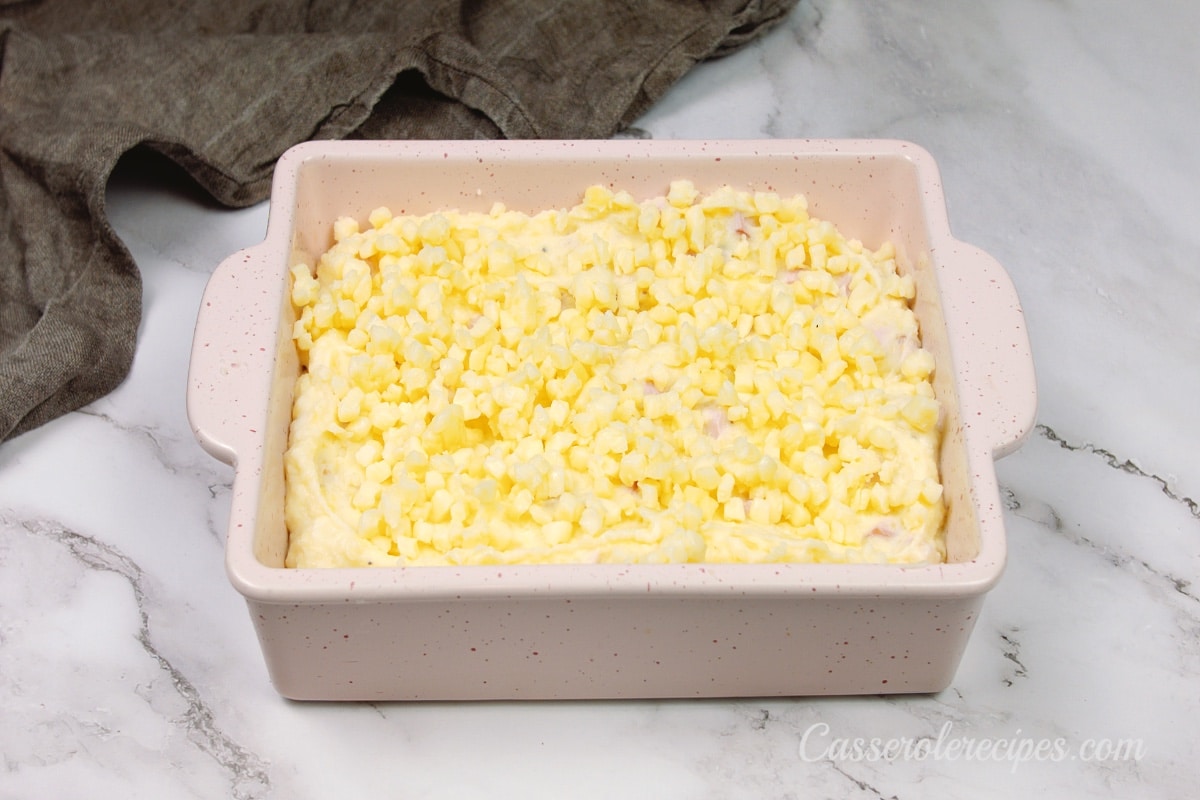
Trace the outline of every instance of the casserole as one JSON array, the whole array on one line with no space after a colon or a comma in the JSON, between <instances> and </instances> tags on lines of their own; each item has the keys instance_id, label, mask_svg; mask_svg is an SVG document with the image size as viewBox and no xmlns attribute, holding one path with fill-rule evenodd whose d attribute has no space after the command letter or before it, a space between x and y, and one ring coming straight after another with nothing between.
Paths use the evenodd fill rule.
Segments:
<instances>
[{"instance_id":1,"label":"casserole","mask_svg":"<svg viewBox=\"0 0 1200 800\"><path fill-rule=\"evenodd\" d=\"M202 447L235 469L226 558L228 577L247 602L273 684L286 698L314 700L406 700L741 696L935 692L950 684L985 596L1003 572L1007 548L993 460L1015 449L1033 427L1036 398L1032 358L1017 295L1002 267L987 254L952 237L935 163L929 154L911 143L873 140L309 142L288 150L276 166L267 234L262 243L230 256L213 272L196 323L187 394L188 417ZM873 248L890 239L917 288L914 304L925 348L935 355L934 389L945 411L939 466L947 500L946 563L925 566L804 564L546 565L286 570L283 458L299 361L291 338L290 265L313 262L333 243L333 222L342 215L362 218L379 205L412 215L439 210L486 211L495 201L525 212L572 205L588 185L599 183L643 198L659 194L681 177L705 191L721 186L805 195L811 212Z\"/></svg>"}]
</instances>

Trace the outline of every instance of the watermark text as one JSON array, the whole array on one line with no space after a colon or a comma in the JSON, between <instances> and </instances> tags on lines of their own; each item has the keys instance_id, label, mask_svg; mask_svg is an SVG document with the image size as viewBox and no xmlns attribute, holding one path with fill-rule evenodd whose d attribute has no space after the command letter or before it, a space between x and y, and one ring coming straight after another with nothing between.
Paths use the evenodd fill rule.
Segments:
<instances>
[{"instance_id":1,"label":"watermark text","mask_svg":"<svg viewBox=\"0 0 1200 800\"><path fill-rule=\"evenodd\" d=\"M827 723L821 722L809 726L801 736L799 752L804 761L867 762L930 761L960 761L1008 763L1014 773L1021 764L1035 762L1062 762L1066 761L1101 762L1138 761L1145 757L1145 745L1141 738L1089 738L1075 745L1062 737L1039 737L1023 736L1020 728L1012 736L998 737L957 736L953 732L953 723L948 721L942 727L936 737L836 737Z\"/></svg>"}]
</instances>

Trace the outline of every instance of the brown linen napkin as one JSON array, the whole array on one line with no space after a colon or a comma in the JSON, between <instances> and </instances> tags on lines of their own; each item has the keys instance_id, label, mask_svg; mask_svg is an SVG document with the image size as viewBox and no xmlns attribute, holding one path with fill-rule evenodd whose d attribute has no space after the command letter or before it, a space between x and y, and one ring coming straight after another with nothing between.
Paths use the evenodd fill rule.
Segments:
<instances>
[{"instance_id":1,"label":"brown linen napkin","mask_svg":"<svg viewBox=\"0 0 1200 800\"><path fill-rule=\"evenodd\" d=\"M157 0L117 0L104 3L0 0L0 442L9 439L107 394L125 378L133 356L141 313L141 281L132 258L105 217L105 185L119 158L137 145L149 146L181 164L219 203L243 207L267 198L274 162L292 144L316 138L608 138L627 126L697 62L740 47L787 14L797 0L429 0L313 0L162 3Z\"/></svg>"}]
</instances>

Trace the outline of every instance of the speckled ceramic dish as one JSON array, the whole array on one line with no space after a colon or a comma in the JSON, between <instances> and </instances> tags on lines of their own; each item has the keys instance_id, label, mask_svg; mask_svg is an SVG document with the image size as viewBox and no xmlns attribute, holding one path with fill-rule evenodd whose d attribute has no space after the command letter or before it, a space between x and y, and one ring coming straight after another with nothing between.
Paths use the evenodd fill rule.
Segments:
<instances>
[{"instance_id":1,"label":"speckled ceramic dish","mask_svg":"<svg viewBox=\"0 0 1200 800\"><path fill-rule=\"evenodd\" d=\"M187 394L188 414L201 446L235 469L227 548L228 577L247 602L274 686L286 698L319 700L480 699L811 695L938 692L951 682L986 594L1003 572L1007 548L993 460L1016 448L1032 427L1036 407L1033 364L1018 298L1004 270L985 252L956 240L949 230L937 168L927 152L907 142L842 140L698 141L427 142L313 142L294 147L277 164L266 239L220 264L206 290L196 326ZM444 209L487 210L496 200L522 211L571 206L590 183L604 183L644 197L662 194L677 177L690 179L703 191L722 185L807 195L811 211L872 248L891 239L917 284L916 308L925 345L937 359L935 389L947 410L941 464L947 506L947 563L934 566L703 564L397 568L296 570L284 568L283 459L298 361L291 339L288 267L299 259L310 263L332 243L332 222L341 215L364 217L380 204L410 214Z\"/></svg>"}]
</instances>

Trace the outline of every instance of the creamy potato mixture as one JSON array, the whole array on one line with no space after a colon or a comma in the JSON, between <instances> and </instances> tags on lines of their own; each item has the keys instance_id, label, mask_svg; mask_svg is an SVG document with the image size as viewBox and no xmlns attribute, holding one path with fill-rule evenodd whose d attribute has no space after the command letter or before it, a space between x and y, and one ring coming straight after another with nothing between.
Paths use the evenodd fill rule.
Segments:
<instances>
[{"instance_id":1,"label":"creamy potato mixture","mask_svg":"<svg viewBox=\"0 0 1200 800\"><path fill-rule=\"evenodd\" d=\"M337 220L334 245L316 264L293 267L292 299L299 315L293 334L304 367L296 389L286 468L288 567L623 562L936 562L944 560L942 487L937 470L940 408L930 383L935 361L920 345L912 277L899 273L890 244L873 253L808 212L804 198L723 188L704 196L688 181L676 181L666 196L639 201L627 193L593 185L575 207L527 215L497 205L488 213L441 212L417 217L375 209L364 229L352 218Z\"/></svg>"}]
</instances>

